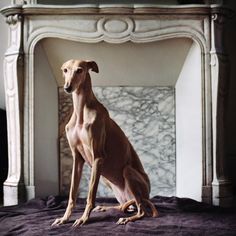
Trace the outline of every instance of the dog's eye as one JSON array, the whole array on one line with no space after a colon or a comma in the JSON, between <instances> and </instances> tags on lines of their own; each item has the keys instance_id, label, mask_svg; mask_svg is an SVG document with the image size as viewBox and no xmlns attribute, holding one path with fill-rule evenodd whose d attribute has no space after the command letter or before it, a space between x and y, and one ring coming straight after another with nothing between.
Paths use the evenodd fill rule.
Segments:
<instances>
[{"instance_id":1,"label":"dog's eye","mask_svg":"<svg viewBox=\"0 0 236 236\"><path fill-rule=\"evenodd\" d=\"M67 73L68 70L65 68L63 70L64 73Z\"/></svg>"},{"instance_id":2,"label":"dog's eye","mask_svg":"<svg viewBox=\"0 0 236 236\"><path fill-rule=\"evenodd\" d=\"M76 73L82 73L83 69L82 68L78 68L76 71Z\"/></svg>"}]
</instances>

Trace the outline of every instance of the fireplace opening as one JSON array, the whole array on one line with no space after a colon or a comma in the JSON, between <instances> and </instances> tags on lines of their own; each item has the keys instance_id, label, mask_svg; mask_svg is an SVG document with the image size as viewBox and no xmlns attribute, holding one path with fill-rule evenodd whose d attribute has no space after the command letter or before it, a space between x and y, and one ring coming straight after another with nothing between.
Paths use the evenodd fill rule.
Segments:
<instances>
[{"instance_id":1,"label":"fireplace opening","mask_svg":"<svg viewBox=\"0 0 236 236\"><path fill-rule=\"evenodd\" d=\"M84 43L54 38L46 38L39 42L35 49L35 79L34 83L35 97L34 111L35 115L35 190L36 196L44 196L50 194L68 194L72 161L70 151L65 136L60 137L60 126L70 110L71 99L62 92L63 80L60 69L62 63L70 58L96 60L100 70L99 74L91 74L94 90L99 100L103 102L116 122L120 125L137 151L144 165L146 171L150 177L152 189L151 196L158 195L188 197L201 201L202 173L202 160L203 156L202 143L202 95L201 54L199 46L190 39L186 38L178 38L146 43L135 43L129 42L118 44L113 44L104 42L96 43ZM85 197L87 192L86 186L89 180L89 169L85 168L81 185L80 197ZM98 192L98 196L113 196L101 183Z\"/></svg>"}]
</instances>

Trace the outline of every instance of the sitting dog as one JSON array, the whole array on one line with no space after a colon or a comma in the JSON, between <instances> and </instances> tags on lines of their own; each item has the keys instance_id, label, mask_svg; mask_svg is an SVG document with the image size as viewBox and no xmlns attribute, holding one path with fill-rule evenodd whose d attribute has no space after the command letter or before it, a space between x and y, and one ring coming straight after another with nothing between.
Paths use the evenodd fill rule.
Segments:
<instances>
[{"instance_id":1,"label":"sitting dog","mask_svg":"<svg viewBox=\"0 0 236 236\"><path fill-rule=\"evenodd\" d=\"M95 199L100 176L102 176L109 187L113 190L114 194L120 205L113 207L125 212L131 206L136 206L137 212L132 216L118 219L117 224L123 224L140 219L145 215L151 215L156 218L158 213L155 207L149 199L150 187L150 182L148 177L144 170L139 158L133 147L119 126L111 119L107 110L96 98L92 90L92 86L89 71L90 69L97 73L99 72L97 64L93 61L73 60L69 60L62 65L62 69L65 80L64 89L67 93L71 93L73 100L73 113L66 127L66 133L73 157L73 165L68 205L63 217L55 220L52 225L59 225L65 223L69 218L76 203L76 197L84 162L88 163L91 168L91 175L86 206L82 217L78 219L74 222L73 227L77 227L86 223L92 210L99 211L104 211L112 207L98 206L95 209Z\"/></svg>"}]
</instances>

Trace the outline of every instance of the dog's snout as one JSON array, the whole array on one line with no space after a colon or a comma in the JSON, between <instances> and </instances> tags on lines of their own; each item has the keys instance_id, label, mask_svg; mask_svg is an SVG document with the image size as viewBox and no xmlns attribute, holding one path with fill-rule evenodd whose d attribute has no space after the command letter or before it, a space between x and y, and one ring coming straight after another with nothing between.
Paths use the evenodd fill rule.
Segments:
<instances>
[{"instance_id":1,"label":"dog's snout","mask_svg":"<svg viewBox=\"0 0 236 236\"><path fill-rule=\"evenodd\" d=\"M65 92L70 93L71 93L72 89L72 86L70 85L65 85L64 88Z\"/></svg>"}]
</instances>

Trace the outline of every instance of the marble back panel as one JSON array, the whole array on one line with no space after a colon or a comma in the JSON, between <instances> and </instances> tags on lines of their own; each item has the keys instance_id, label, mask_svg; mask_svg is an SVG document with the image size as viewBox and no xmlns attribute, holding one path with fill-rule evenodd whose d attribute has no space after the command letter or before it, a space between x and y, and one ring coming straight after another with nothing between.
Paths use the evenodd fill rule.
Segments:
<instances>
[{"instance_id":1,"label":"marble back panel","mask_svg":"<svg viewBox=\"0 0 236 236\"><path fill-rule=\"evenodd\" d=\"M110 115L123 130L137 152L151 181L151 196L158 195L170 196L175 194L175 161L176 157L175 144L175 96L173 87L94 87L93 89L96 96L105 106L109 110ZM60 152L60 186L61 194L68 194L70 182L72 159L70 150L64 133L59 142ZM65 94L62 88L59 88L59 119L61 124L69 112L72 105L71 96ZM82 176L79 193L79 197L86 197L90 175L90 168L85 164ZM100 180L97 196L113 196L112 192Z\"/></svg>"}]
</instances>

